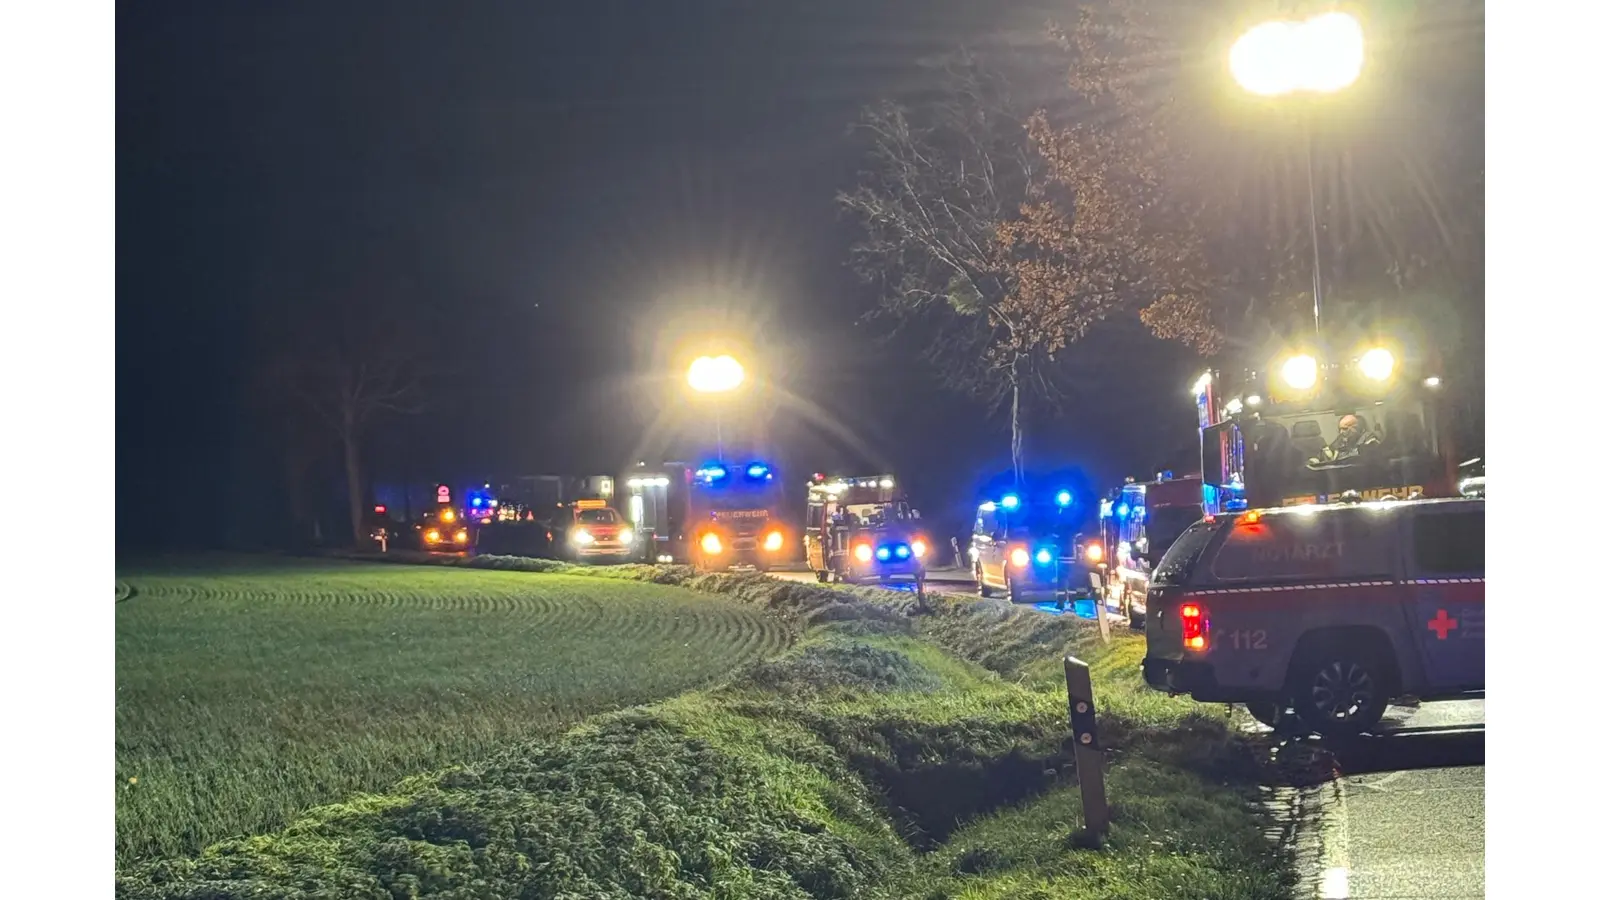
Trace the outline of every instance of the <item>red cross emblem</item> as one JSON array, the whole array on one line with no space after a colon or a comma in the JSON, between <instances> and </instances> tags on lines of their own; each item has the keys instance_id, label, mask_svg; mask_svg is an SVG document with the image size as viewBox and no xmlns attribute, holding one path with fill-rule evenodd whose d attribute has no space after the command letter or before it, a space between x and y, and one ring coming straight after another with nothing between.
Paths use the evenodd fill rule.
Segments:
<instances>
[{"instance_id":1,"label":"red cross emblem","mask_svg":"<svg viewBox=\"0 0 1600 900\"><path fill-rule=\"evenodd\" d=\"M1446 610L1441 608L1437 612L1435 617L1427 623L1427 627L1435 632L1439 640L1445 640L1449 632L1457 627L1459 623L1456 619L1448 616Z\"/></svg>"}]
</instances>

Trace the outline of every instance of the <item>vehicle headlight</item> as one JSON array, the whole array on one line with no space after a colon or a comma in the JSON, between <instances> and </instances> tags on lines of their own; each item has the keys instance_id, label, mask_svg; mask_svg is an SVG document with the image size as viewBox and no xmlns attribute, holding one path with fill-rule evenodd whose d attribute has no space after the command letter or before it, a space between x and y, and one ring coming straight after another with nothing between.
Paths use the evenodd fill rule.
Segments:
<instances>
[{"instance_id":1,"label":"vehicle headlight","mask_svg":"<svg viewBox=\"0 0 1600 900\"><path fill-rule=\"evenodd\" d=\"M634 539L634 532L629 528L624 527L618 533L618 539L621 543L628 544L632 543Z\"/></svg>"},{"instance_id":2,"label":"vehicle headlight","mask_svg":"<svg viewBox=\"0 0 1600 900\"><path fill-rule=\"evenodd\" d=\"M459 544L466 543L468 540L468 532L464 529L459 529L454 536L454 541Z\"/></svg>"},{"instance_id":3,"label":"vehicle headlight","mask_svg":"<svg viewBox=\"0 0 1600 900\"><path fill-rule=\"evenodd\" d=\"M864 563L870 561L872 556L872 549L870 545L864 543L855 545L853 553L857 560Z\"/></svg>"},{"instance_id":4,"label":"vehicle headlight","mask_svg":"<svg viewBox=\"0 0 1600 900\"><path fill-rule=\"evenodd\" d=\"M589 544L594 542L594 536L585 529L579 529L575 530L572 536L573 543L584 545Z\"/></svg>"},{"instance_id":5,"label":"vehicle headlight","mask_svg":"<svg viewBox=\"0 0 1600 900\"><path fill-rule=\"evenodd\" d=\"M1014 567L1021 568L1027 567L1030 559L1028 549L1024 547L1013 548L1009 555L1009 560Z\"/></svg>"},{"instance_id":6,"label":"vehicle headlight","mask_svg":"<svg viewBox=\"0 0 1600 900\"><path fill-rule=\"evenodd\" d=\"M1103 548L1097 543L1090 543L1085 546L1085 557L1092 563L1097 563L1101 562L1104 556Z\"/></svg>"},{"instance_id":7,"label":"vehicle headlight","mask_svg":"<svg viewBox=\"0 0 1600 900\"><path fill-rule=\"evenodd\" d=\"M708 533L701 538L700 545L705 553L716 555L722 552L722 543L719 537L714 533Z\"/></svg>"},{"instance_id":8,"label":"vehicle headlight","mask_svg":"<svg viewBox=\"0 0 1600 900\"><path fill-rule=\"evenodd\" d=\"M1386 381L1392 376L1395 366L1395 357L1389 350L1380 347L1367 350L1358 360L1358 366L1363 375L1374 381Z\"/></svg>"},{"instance_id":9,"label":"vehicle headlight","mask_svg":"<svg viewBox=\"0 0 1600 900\"><path fill-rule=\"evenodd\" d=\"M766 551L773 552L777 551L783 547L783 535L777 531L771 531L765 537L763 541L763 546Z\"/></svg>"},{"instance_id":10,"label":"vehicle headlight","mask_svg":"<svg viewBox=\"0 0 1600 900\"><path fill-rule=\"evenodd\" d=\"M438 543L441 537L440 532L436 529L430 529L425 532L424 539L429 543Z\"/></svg>"},{"instance_id":11,"label":"vehicle headlight","mask_svg":"<svg viewBox=\"0 0 1600 900\"><path fill-rule=\"evenodd\" d=\"M913 555L918 558L925 556L927 551L927 545L925 541L920 538L912 540L911 548Z\"/></svg>"},{"instance_id":12,"label":"vehicle headlight","mask_svg":"<svg viewBox=\"0 0 1600 900\"><path fill-rule=\"evenodd\" d=\"M1302 391L1311 389L1315 385L1318 375L1318 363L1312 356L1301 354L1289 358L1282 364L1281 375L1284 382L1289 388Z\"/></svg>"}]
</instances>

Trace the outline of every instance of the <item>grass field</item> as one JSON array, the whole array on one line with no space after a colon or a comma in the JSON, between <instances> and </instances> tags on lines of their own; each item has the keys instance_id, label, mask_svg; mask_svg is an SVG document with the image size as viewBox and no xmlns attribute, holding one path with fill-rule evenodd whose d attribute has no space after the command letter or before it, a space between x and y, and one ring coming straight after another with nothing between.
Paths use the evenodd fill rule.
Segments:
<instances>
[{"instance_id":1,"label":"grass field","mask_svg":"<svg viewBox=\"0 0 1600 900\"><path fill-rule=\"evenodd\" d=\"M349 563L259 561L165 573L121 572L116 610L117 855L120 866L145 858L192 853L218 839L276 829L310 806L388 787L405 775L483 757L520 739L557 732L585 715L675 695L786 646L791 634L778 619L747 605L674 587L617 580Z\"/></svg>"},{"instance_id":2,"label":"grass field","mask_svg":"<svg viewBox=\"0 0 1600 900\"><path fill-rule=\"evenodd\" d=\"M777 656L748 661L732 677L654 704L594 717L563 733L534 738L472 762L428 772L306 812L286 828L210 846L201 857L168 859L122 868L117 893L129 900L264 898L669 897L685 900L808 898L1265 900L1288 894L1285 859L1259 826L1248 746L1210 710L1147 692L1136 683L1140 639L1124 636L1104 647L1093 625L988 601L971 603L933 596L926 611L905 595L867 589L836 589L744 576L691 576L681 570L615 569L581 577L519 576L537 586L578 581L608 586L630 577L688 584L704 603L726 598L802 627L801 640ZM1085 841L1066 723L1059 659L1070 651L1093 665L1102 739L1111 748L1112 831L1099 849Z\"/></svg>"}]
</instances>

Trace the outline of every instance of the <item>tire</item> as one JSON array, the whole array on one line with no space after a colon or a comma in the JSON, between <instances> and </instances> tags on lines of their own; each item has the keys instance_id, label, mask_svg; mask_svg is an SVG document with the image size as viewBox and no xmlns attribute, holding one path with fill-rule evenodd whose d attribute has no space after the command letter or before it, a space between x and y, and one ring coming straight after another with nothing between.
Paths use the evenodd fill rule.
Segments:
<instances>
[{"instance_id":1,"label":"tire","mask_svg":"<svg viewBox=\"0 0 1600 900\"><path fill-rule=\"evenodd\" d=\"M814 573L819 583L828 583L829 579L829 572L826 570L819 570Z\"/></svg>"},{"instance_id":2,"label":"tire","mask_svg":"<svg viewBox=\"0 0 1600 900\"><path fill-rule=\"evenodd\" d=\"M986 584L982 576L982 569L980 563L974 563L974 577L978 587L978 592L981 597L990 599L993 595L993 589Z\"/></svg>"},{"instance_id":3,"label":"tire","mask_svg":"<svg viewBox=\"0 0 1600 900\"><path fill-rule=\"evenodd\" d=\"M1393 696L1389 667L1383 657L1367 648L1346 641L1315 649L1296 666L1292 694L1292 705L1298 717L1310 730L1330 738L1352 737L1372 728L1381 718Z\"/></svg>"},{"instance_id":4,"label":"tire","mask_svg":"<svg viewBox=\"0 0 1600 900\"><path fill-rule=\"evenodd\" d=\"M1025 602L1025 593L1017 587L1015 582L1008 573L1006 576L1006 589L1007 599L1014 604Z\"/></svg>"},{"instance_id":5,"label":"tire","mask_svg":"<svg viewBox=\"0 0 1600 900\"><path fill-rule=\"evenodd\" d=\"M1245 703L1246 710L1261 724L1276 731L1285 730L1290 723L1292 717L1285 705L1279 701L1272 701L1261 700Z\"/></svg>"}]
</instances>

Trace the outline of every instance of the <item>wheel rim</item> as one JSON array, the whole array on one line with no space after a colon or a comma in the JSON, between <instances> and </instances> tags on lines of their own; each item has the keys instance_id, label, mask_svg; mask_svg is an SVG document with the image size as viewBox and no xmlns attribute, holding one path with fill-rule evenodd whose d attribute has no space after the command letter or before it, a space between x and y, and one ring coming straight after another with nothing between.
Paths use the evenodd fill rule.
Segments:
<instances>
[{"instance_id":1,"label":"wheel rim","mask_svg":"<svg viewBox=\"0 0 1600 900\"><path fill-rule=\"evenodd\" d=\"M1347 660L1337 660L1329 663L1317 672L1312 681L1310 700L1317 712L1329 720L1344 721L1355 718L1371 707L1376 698L1375 683L1371 673L1361 665Z\"/></svg>"}]
</instances>

